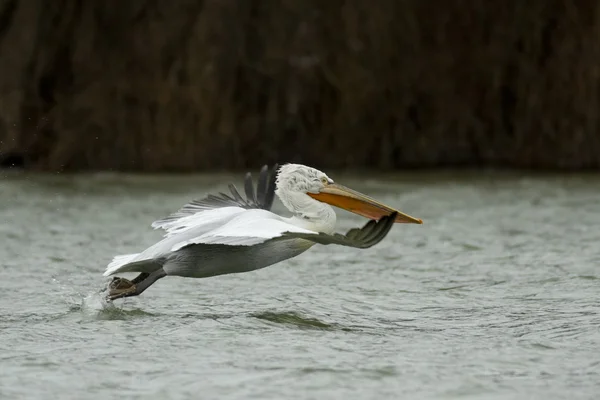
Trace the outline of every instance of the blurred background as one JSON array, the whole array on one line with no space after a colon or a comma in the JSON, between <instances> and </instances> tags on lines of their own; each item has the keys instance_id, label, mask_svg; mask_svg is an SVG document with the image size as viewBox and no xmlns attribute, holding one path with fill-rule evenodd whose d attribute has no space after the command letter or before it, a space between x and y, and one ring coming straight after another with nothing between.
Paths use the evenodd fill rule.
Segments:
<instances>
[{"instance_id":1,"label":"blurred background","mask_svg":"<svg viewBox=\"0 0 600 400\"><path fill-rule=\"evenodd\" d=\"M76 0L2 0L0 8L0 165L50 171L96 170L174 172L245 169L275 162L300 162L320 168L387 169L446 167L490 167L574 170L596 168L600 165L599 111L600 45L600 6L596 1L548 0L485 2L428 0L329 1L265 0L182 0L166 2L148 0L87 2Z\"/></svg>"}]
</instances>

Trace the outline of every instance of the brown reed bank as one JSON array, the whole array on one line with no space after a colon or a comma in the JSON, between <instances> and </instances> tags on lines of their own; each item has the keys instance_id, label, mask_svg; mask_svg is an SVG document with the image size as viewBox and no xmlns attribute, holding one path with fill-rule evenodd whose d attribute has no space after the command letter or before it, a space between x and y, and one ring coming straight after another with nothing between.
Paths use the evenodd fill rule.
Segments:
<instances>
[{"instance_id":1,"label":"brown reed bank","mask_svg":"<svg viewBox=\"0 0 600 400\"><path fill-rule=\"evenodd\" d=\"M27 168L46 170L85 170L185 171L247 168L274 162L302 162L322 168L365 167L386 169L446 166L487 166L574 169L600 167L599 107L600 53L600 2L589 0L507 0L503 1L381 0L170 0L93 1L75 0L3 0L0 4L0 160L5 165L22 164Z\"/></svg>"}]
</instances>

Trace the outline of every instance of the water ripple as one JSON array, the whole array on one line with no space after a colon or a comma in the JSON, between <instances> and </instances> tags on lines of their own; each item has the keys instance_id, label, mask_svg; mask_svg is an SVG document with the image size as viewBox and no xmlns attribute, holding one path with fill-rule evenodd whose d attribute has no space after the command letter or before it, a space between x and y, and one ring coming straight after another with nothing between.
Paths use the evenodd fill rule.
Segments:
<instances>
[{"instance_id":1,"label":"water ripple","mask_svg":"<svg viewBox=\"0 0 600 400\"><path fill-rule=\"evenodd\" d=\"M593 399L600 390L600 293L599 289L600 179L594 176L527 177L481 173L477 175L392 176L383 181L349 177L343 182L426 220L422 226L397 226L379 246L366 250L319 246L291 261L256 272L202 280L164 278L138 298L106 303L99 291L106 283L101 271L114 254L138 251L161 236L147 227L155 217L167 214L185 202L238 177L181 177L98 175L40 177L24 175L5 180L0 195L0 232L5 240L0 248L0 269L6 277L0 281L0 398L139 398L299 399L394 398ZM340 227L349 228L365 222L361 217L339 212Z\"/></svg>"}]
</instances>

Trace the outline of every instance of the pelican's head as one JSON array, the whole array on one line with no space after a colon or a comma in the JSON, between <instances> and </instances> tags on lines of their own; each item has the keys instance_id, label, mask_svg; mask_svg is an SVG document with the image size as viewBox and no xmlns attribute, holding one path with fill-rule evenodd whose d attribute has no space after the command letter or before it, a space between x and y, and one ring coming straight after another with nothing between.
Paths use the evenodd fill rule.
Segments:
<instances>
[{"instance_id":1,"label":"pelican's head","mask_svg":"<svg viewBox=\"0 0 600 400\"><path fill-rule=\"evenodd\" d=\"M298 210L303 206L298 202L307 197L298 198L293 194L305 194L317 201L338 207L370 219L378 219L395 211L398 212L395 223L410 223L423 224L422 220L410 216L381 203L363 194L336 183L324 173L314 168L298 164L285 164L278 170L276 192L278 196L287 207L292 210Z\"/></svg>"},{"instance_id":2,"label":"pelican's head","mask_svg":"<svg viewBox=\"0 0 600 400\"><path fill-rule=\"evenodd\" d=\"M285 164L279 168L276 182L277 186L277 190L279 193L284 192L319 193L320 190L328 184L334 183L325 173L324 173L314 168L299 164Z\"/></svg>"}]
</instances>

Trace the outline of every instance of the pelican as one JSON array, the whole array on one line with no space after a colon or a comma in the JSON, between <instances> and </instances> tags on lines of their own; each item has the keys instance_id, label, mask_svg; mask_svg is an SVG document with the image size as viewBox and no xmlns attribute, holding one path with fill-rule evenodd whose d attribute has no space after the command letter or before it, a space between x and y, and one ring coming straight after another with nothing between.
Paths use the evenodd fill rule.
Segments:
<instances>
[{"instance_id":1,"label":"pelican","mask_svg":"<svg viewBox=\"0 0 600 400\"><path fill-rule=\"evenodd\" d=\"M336 183L324 173L314 168L298 164L285 164L279 168L277 164L269 171L266 165L261 168L255 191L251 173L245 175L245 200L233 184L229 185L231 195L222 193L191 201L176 212L151 224L154 229L163 229L165 233L163 239L140 253L115 256L105 269L104 276L130 272L140 273L133 281L114 276L108 285L107 300L112 301L117 299L139 295L158 280L166 276L201 278L257 270L299 255L316 244L326 245L333 244L365 249L376 245L387 235L394 223L409 223L422 224L422 220L408 215L385 205L363 194ZM331 205L344 209L370 219L362 228L351 229L344 235L335 232L336 214ZM270 212L275 194L292 214L289 218Z\"/></svg>"}]
</instances>

